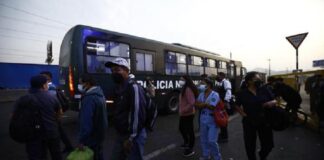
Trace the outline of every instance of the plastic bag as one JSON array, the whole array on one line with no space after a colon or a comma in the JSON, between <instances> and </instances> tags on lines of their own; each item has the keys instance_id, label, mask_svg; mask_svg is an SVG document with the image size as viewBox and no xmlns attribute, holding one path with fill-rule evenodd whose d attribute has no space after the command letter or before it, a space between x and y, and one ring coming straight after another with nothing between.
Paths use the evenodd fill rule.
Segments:
<instances>
[{"instance_id":1,"label":"plastic bag","mask_svg":"<svg viewBox=\"0 0 324 160\"><path fill-rule=\"evenodd\" d=\"M69 154L66 159L67 160L93 160L94 153L90 148L85 146L84 149L85 150L82 150L76 149Z\"/></svg>"}]
</instances>

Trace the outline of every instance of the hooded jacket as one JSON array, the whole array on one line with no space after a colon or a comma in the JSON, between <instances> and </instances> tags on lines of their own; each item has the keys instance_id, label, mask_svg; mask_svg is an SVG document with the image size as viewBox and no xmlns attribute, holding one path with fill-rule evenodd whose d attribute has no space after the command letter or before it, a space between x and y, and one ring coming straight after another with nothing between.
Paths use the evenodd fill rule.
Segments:
<instances>
[{"instance_id":1,"label":"hooded jacket","mask_svg":"<svg viewBox=\"0 0 324 160\"><path fill-rule=\"evenodd\" d=\"M131 140L135 138L138 134L144 127L144 123L146 118L145 111L145 103L146 105L145 97L145 93L142 87L137 84L131 80L126 80L123 85L118 87L115 91L115 96L114 101L115 105L114 112L114 125L119 134L129 136L129 140Z\"/></svg>"},{"instance_id":2,"label":"hooded jacket","mask_svg":"<svg viewBox=\"0 0 324 160\"><path fill-rule=\"evenodd\" d=\"M86 91L81 100L81 106L79 114L79 118L80 122L79 127L79 143L86 145L91 146L98 144L103 143L104 139L105 131L108 125L107 115L107 111L106 106L105 97L102 90L99 86L94 86Z\"/></svg>"}]
</instances>

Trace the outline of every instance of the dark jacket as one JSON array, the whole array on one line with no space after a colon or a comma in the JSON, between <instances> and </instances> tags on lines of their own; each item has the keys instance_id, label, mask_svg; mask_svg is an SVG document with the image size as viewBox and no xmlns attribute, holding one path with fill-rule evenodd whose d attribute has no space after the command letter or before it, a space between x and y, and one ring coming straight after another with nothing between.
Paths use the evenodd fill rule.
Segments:
<instances>
[{"instance_id":1,"label":"dark jacket","mask_svg":"<svg viewBox=\"0 0 324 160\"><path fill-rule=\"evenodd\" d=\"M15 109L20 105L25 105L30 99L37 100L36 104L38 104L40 111L42 120L42 124L44 128L45 134L47 138L57 138L59 135L58 126L58 122L57 113L59 112L60 108L59 102L47 91L43 91L38 89L30 89L29 91L29 95L23 96L26 98L22 98L18 99L15 105L14 109ZM30 97L34 95L34 98Z\"/></svg>"},{"instance_id":2,"label":"dark jacket","mask_svg":"<svg viewBox=\"0 0 324 160\"><path fill-rule=\"evenodd\" d=\"M107 114L105 98L103 92L101 88L97 86L95 86L86 91L81 100L81 106L79 114L80 125L79 128L79 138L78 136L79 143L90 146L93 146L100 143L103 143L105 132L106 129L108 125Z\"/></svg>"},{"instance_id":3,"label":"dark jacket","mask_svg":"<svg viewBox=\"0 0 324 160\"><path fill-rule=\"evenodd\" d=\"M122 84L124 85L118 87L115 91L114 102L115 103L114 108L114 125L119 134L125 135L129 135L129 138L132 139L136 137L138 133L142 128L143 130L145 119L145 93L142 87L135 83L129 80Z\"/></svg>"},{"instance_id":4,"label":"dark jacket","mask_svg":"<svg viewBox=\"0 0 324 160\"><path fill-rule=\"evenodd\" d=\"M283 100L287 102L287 107L288 105L290 106L291 104L291 107L297 107L299 108L302 101L302 99L299 93L291 87L289 85L282 83L276 83L274 87L274 91L276 95L282 97Z\"/></svg>"},{"instance_id":5,"label":"dark jacket","mask_svg":"<svg viewBox=\"0 0 324 160\"><path fill-rule=\"evenodd\" d=\"M240 91L237 96L236 99L236 105L241 106L242 106L244 111L247 115L247 116L243 118L247 120L245 121L248 122L254 125L258 125L263 124L266 122L266 118L265 109L262 105L266 102L270 101L274 99L274 95L269 90L266 86L264 86L256 90L256 95L255 95L250 91L246 88Z\"/></svg>"}]
</instances>

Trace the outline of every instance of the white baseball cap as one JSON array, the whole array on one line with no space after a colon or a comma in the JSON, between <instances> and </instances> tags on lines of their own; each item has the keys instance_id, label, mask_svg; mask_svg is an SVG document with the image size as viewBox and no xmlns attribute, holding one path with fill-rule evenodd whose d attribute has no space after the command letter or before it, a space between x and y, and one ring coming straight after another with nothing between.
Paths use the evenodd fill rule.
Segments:
<instances>
[{"instance_id":1,"label":"white baseball cap","mask_svg":"<svg viewBox=\"0 0 324 160\"><path fill-rule=\"evenodd\" d=\"M127 60L123 58L117 57L119 58L115 58L113 61L109 61L105 63L105 66L109 68L110 68L117 65L117 66L121 66L125 67L129 70L130 70L130 66Z\"/></svg>"}]
</instances>

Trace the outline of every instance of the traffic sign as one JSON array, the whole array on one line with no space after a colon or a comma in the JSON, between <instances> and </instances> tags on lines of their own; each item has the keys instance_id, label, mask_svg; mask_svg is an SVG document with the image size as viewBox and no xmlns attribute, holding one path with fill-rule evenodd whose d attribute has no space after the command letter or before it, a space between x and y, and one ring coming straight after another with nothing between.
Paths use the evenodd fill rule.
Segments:
<instances>
[{"instance_id":1,"label":"traffic sign","mask_svg":"<svg viewBox=\"0 0 324 160\"><path fill-rule=\"evenodd\" d=\"M308 32L300 34L287 37L286 38L293 46L295 49L298 49L301 44L307 35L309 33Z\"/></svg>"},{"instance_id":2,"label":"traffic sign","mask_svg":"<svg viewBox=\"0 0 324 160\"><path fill-rule=\"evenodd\" d=\"M314 60L313 63L313 67L324 67L324 59L320 60Z\"/></svg>"}]
</instances>

